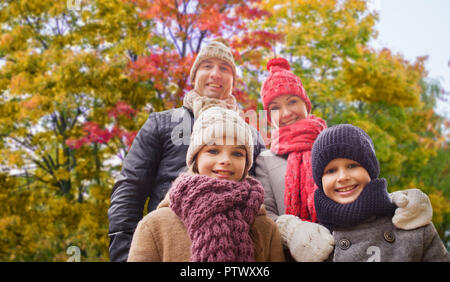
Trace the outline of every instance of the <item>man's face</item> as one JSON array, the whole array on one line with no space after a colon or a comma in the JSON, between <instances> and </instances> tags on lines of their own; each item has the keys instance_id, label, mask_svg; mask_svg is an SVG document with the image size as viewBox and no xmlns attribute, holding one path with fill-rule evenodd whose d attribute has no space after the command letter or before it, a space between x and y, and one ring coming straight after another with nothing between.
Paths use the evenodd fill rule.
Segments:
<instances>
[{"instance_id":1,"label":"man's face","mask_svg":"<svg viewBox=\"0 0 450 282\"><path fill-rule=\"evenodd\" d=\"M199 66L197 70L195 75L194 88L199 95L211 98L221 99L225 99L231 94L233 86L233 71L231 66L223 60L211 58L203 61Z\"/></svg>"}]
</instances>

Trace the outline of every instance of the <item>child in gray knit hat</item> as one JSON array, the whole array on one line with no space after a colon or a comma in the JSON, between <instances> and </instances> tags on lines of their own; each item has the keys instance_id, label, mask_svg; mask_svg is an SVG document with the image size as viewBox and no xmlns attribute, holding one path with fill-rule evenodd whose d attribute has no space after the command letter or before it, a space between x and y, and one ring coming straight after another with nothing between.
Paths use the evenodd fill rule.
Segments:
<instances>
[{"instance_id":1,"label":"child in gray knit hat","mask_svg":"<svg viewBox=\"0 0 450 282\"><path fill-rule=\"evenodd\" d=\"M396 208L389 197L386 179L378 178L380 169L372 140L361 128L348 124L342 124L325 129L318 137L313 146L311 156L314 182L319 186L315 193L315 205L319 223L331 230L335 241L334 253L328 259L337 262L350 261L450 261L450 257L432 223L413 230L402 230L395 227L391 221Z\"/></svg>"}]
</instances>

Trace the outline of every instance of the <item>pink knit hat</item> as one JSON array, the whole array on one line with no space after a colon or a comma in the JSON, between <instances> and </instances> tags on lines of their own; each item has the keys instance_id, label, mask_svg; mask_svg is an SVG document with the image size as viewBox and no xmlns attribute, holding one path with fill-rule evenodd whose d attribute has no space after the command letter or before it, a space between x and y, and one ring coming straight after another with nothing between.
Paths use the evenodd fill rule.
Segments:
<instances>
[{"instance_id":1,"label":"pink knit hat","mask_svg":"<svg viewBox=\"0 0 450 282\"><path fill-rule=\"evenodd\" d=\"M290 71L290 66L287 60L283 58L275 58L268 61L267 68L270 72L265 80L262 85L261 91L261 95L263 104L265 110L268 111L268 106L271 101L275 98L282 95L288 94L297 95L304 101L307 108L309 114L311 110L311 103L308 97L300 79L294 73Z\"/></svg>"}]
</instances>

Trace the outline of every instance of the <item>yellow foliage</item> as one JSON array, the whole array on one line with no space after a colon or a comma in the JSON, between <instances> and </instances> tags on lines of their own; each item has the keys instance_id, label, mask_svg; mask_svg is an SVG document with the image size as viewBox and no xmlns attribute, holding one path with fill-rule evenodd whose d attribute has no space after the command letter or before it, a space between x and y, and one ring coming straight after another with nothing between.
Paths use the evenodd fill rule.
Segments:
<instances>
[{"instance_id":1,"label":"yellow foliage","mask_svg":"<svg viewBox=\"0 0 450 282\"><path fill-rule=\"evenodd\" d=\"M64 197L58 197L47 192L45 187L33 185L28 189L19 189L18 182L8 176L0 175L0 202L2 209L0 213L0 261L67 261L69 257L66 252L67 248L71 246L76 246L80 248L82 261L108 261L108 246L109 240L106 235L108 231L108 220L105 212L110 202L103 199L109 199L109 188L100 193L101 188L97 188L96 195L102 198L101 202L89 200L79 203Z\"/></svg>"},{"instance_id":2,"label":"yellow foliage","mask_svg":"<svg viewBox=\"0 0 450 282\"><path fill-rule=\"evenodd\" d=\"M70 174L68 170L64 168L60 168L54 172L54 176L56 180L67 180L70 178Z\"/></svg>"},{"instance_id":3,"label":"yellow foliage","mask_svg":"<svg viewBox=\"0 0 450 282\"><path fill-rule=\"evenodd\" d=\"M33 95L30 99L26 101L22 101L22 106L26 108L27 109L33 109L40 105L44 100L45 102L46 98L38 94L37 95Z\"/></svg>"},{"instance_id":4,"label":"yellow foliage","mask_svg":"<svg viewBox=\"0 0 450 282\"><path fill-rule=\"evenodd\" d=\"M12 43L12 39L13 39L11 34L7 33L6 33L1 36L0 37L0 48L4 48Z\"/></svg>"},{"instance_id":5,"label":"yellow foliage","mask_svg":"<svg viewBox=\"0 0 450 282\"><path fill-rule=\"evenodd\" d=\"M23 157L20 151L10 151L6 152L7 155L8 165L13 168L13 167L15 168L22 167L24 164Z\"/></svg>"},{"instance_id":6,"label":"yellow foliage","mask_svg":"<svg viewBox=\"0 0 450 282\"><path fill-rule=\"evenodd\" d=\"M433 222L437 228L443 224L445 219L445 215L449 216L450 214L450 199L449 199L443 195L442 191L439 191L435 190L428 194L433 208ZM441 231L441 235L443 233L442 229Z\"/></svg>"},{"instance_id":7,"label":"yellow foliage","mask_svg":"<svg viewBox=\"0 0 450 282\"><path fill-rule=\"evenodd\" d=\"M377 53L372 50L366 49L362 49L362 54L361 59L354 61L346 61L344 64L343 83L349 87L348 99L352 101L356 100L369 103L384 102L385 104L394 105L402 107L409 107L418 106L422 90L420 84L420 80L424 76L423 69L423 63L420 59L415 64L411 64L406 61L399 55L392 55L390 51L385 49Z\"/></svg>"},{"instance_id":8,"label":"yellow foliage","mask_svg":"<svg viewBox=\"0 0 450 282\"><path fill-rule=\"evenodd\" d=\"M12 94L23 94L23 92L22 90L27 87L28 78L27 77L26 73L22 72L18 74L13 76L11 79L10 87L9 87L11 95Z\"/></svg>"}]
</instances>

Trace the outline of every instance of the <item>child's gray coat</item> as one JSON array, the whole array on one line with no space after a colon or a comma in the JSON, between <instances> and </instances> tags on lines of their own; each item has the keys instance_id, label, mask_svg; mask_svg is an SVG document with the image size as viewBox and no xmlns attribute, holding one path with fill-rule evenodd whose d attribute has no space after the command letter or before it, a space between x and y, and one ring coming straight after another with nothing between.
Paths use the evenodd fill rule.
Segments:
<instances>
[{"instance_id":1,"label":"child's gray coat","mask_svg":"<svg viewBox=\"0 0 450 282\"><path fill-rule=\"evenodd\" d=\"M392 223L392 217L380 217L353 227L335 229L332 234L335 240L335 249L329 258L330 261L341 262L349 261L354 262L374 261L375 262L423 262L450 261L450 256L432 223L425 226L412 230L405 230L397 229Z\"/></svg>"}]
</instances>

